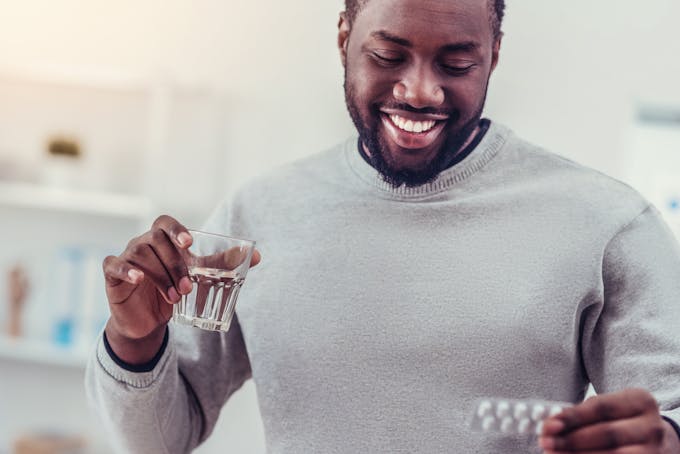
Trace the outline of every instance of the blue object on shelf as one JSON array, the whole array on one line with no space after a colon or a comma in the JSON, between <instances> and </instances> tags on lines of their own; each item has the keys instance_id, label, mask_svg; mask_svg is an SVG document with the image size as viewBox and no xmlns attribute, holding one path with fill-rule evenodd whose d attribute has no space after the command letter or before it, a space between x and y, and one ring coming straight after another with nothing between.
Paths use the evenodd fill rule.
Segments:
<instances>
[{"instance_id":1,"label":"blue object on shelf","mask_svg":"<svg viewBox=\"0 0 680 454\"><path fill-rule=\"evenodd\" d=\"M70 346L73 342L74 332L74 324L72 319L64 319L57 321L54 327L54 335L53 340L57 345L66 346Z\"/></svg>"},{"instance_id":2,"label":"blue object on shelf","mask_svg":"<svg viewBox=\"0 0 680 454\"><path fill-rule=\"evenodd\" d=\"M60 346L72 346L75 340L76 320L82 304L82 285L84 252L81 246L65 246L57 250L53 278L53 308L52 318L54 322L52 326L52 342Z\"/></svg>"}]
</instances>

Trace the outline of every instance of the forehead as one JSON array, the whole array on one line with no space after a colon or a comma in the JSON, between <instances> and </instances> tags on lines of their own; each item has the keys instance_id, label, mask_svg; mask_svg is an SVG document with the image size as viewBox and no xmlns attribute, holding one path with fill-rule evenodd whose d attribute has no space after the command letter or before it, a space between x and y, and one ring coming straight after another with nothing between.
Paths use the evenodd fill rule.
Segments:
<instances>
[{"instance_id":1,"label":"forehead","mask_svg":"<svg viewBox=\"0 0 680 454\"><path fill-rule=\"evenodd\" d=\"M368 34L378 30L384 30L399 36L410 35L426 42L434 42L442 39L449 40L472 39L479 40L492 38L489 19L488 0L368 0L355 19L353 29L359 29Z\"/></svg>"}]
</instances>

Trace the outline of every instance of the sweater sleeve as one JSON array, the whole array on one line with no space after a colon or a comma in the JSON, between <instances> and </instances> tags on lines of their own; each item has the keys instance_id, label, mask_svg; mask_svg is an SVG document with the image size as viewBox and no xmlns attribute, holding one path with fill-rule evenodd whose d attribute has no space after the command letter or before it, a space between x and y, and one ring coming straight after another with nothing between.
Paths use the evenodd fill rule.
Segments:
<instances>
[{"instance_id":1,"label":"sweater sleeve","mask_svg":"<svg viewBox=\"0 0 680 454\"><path fill-rule=\"evenodd\" d=\"M191 327L171 325L169 342L162 356L153 370L146 372L132 372L118 365L107 352L102 339L98 343L96 354L90 359L86 374L86 389L89 400L101 417L117 452L132 453L187 453L207 438L215 426L220 410L229 397L251 376L250 365L238 321L235 317L228 333L210 332Z\"/></svg>"},{"instance_id":2,"label":"sweater sleeve","mask_svg":"<svg viewBox=\"0 0 680 454\"><path fill-rule=\"evenodd\" d=\"M170 324L168 343L148 368L136 370L113 358L107 350L102 336L86 370L85 384L88 400L102 419L111 441L117 452L126 453L172 454L189 452L205 440L214 428L221 409L228 399L251 375L251 368L238 316L235 314L228 332L211 332L188 326ZM230 209L229 201L224 201L212 214L201 230L228 233L234 230L234 210Z\"/></svg>"},{"instance_id":3,"label":"sweater sleeve","mask_svg":"<svg viewBox=\"0 0 680 454\"><path fill-rule=\"evenodd\" d=\"M603 254L602 273L603 296L600 311L584 322L585 328L582 339L582 353L585 367L596 392L605 393L632 387L641 387L651 392L657 399L663 416L680 424L680 292L680 249L673 234L663 221L659 212L653 206L649 206L626 225L610 240Z\"/></svg>"}]
</instances>

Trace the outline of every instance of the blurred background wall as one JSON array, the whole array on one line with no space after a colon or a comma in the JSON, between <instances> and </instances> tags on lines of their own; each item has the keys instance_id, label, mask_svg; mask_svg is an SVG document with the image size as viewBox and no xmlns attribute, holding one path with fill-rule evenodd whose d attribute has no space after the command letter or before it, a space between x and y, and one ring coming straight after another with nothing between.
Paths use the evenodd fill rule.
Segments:
<instances>
[{"instance_id":1,"label":"blurred background wall","mask_svg":"<svg viewBox=\"0 0 680 454\"><path fill-rule=\"evenodd\" d=\"M141 233L156 215L166 211L189 225L198 225L218 199L255 174L330 146L354 131L344 106L341 67L335 45L337 19L343 1L332 1L102 0L0 0L0 299L0 453L9 452L11 443L23 434L46 432L87 437L86 452L111 453L111 444L87 408L82 393L83 358L107 313L98 265L107 253L118 253L132 236ZM680 4L677 0L624 1L614 0L557 2L541 0L509 0L501 60L491 82L485 115L511 126L518 134L547 148L633 184L659 206L677 231L680 175L680 41L676 35ZM226 407L213 437L198 452L262 453L264 445L254 389L250 382ZM6 328L10 321L11 290L21 287L22 275L30 282L27 296L21 300L22 335L11 339Z\"/></svg>"}]
</instances>

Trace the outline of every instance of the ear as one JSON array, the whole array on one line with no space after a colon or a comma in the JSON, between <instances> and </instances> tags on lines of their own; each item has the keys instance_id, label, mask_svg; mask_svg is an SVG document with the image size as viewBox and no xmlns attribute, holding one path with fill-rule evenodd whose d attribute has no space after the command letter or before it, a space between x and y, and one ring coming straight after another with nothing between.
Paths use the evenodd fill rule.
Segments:
<instances>
[{"instance_id":1,"label":"ear","mask_svg":"<svg viewBox=\"0 0 680 454\"><path fill-rule=\"evenodd\" d=\"M492 56L491 71L495 71L494 70L497 65L499 60L499 56L503 34L502 32L494 42L492 52Z\"/></svg>"},{"instance_id":2,"label":"ear","mask_svg":"<svg viewBox=\"0 0 680 454\"><path fill-rule=\"evenodd\" d=\"M338 28L338 39L337 43L340 52L341 60L343 67L346 65L347 53L348 42L351 29L350 24L345 12L341 12L339 17Z\"/></svg>"}]
</instances>

